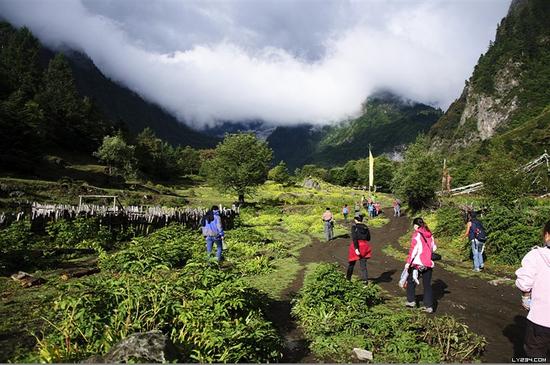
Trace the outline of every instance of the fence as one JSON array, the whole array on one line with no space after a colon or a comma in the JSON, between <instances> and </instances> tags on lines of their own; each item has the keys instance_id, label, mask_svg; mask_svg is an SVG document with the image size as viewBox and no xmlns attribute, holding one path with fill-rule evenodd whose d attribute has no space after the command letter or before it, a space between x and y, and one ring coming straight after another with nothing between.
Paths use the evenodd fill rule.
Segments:
<instances>
[{"instance_id":1,"label":"fence","mask_svg":"<svg viewBox=\"0 0 550 365\"><path fill-rule=\"evenodd\" d=\"M42 204L34 202L29 209L15 213L0 213L0 227L5 227L15 221L30 219L31 227L34 232L43 232L48 223L62 219L72 220L81 217L97 218L101 226L106 226L111 229L131 227L141 234L147 234L151 231L165 226L172 223L178 223L192 229L198 229L207 209L197 208L178 208L131 206L123 206L83 204L77 206L56 204ZM233 228L235 219L239 211L237 207L227 208L220 206L220 214L224 228L229 229Z\"/></svg>"}]
</instances>

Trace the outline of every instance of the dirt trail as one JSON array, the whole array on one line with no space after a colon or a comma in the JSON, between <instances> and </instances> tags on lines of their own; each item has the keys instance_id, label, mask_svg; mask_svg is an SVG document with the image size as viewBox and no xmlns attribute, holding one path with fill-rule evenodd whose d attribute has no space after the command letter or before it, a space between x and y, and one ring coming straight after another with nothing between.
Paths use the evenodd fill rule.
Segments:
<instances>
[{"instance_id":1,"label":"dirt trail","mask_svg":"<svg viewBox=\"0 0 550 365\"><path fill-rule=\"evenodd\" d=\"M436 304L436 315L450 314L467 324L473 331L486 337L488 343L482 362L500 363L511 362L513 357L523 355L522 344L526 312L521 309L518 291L509 285L493 286L484 280L476 278L463 278L436 265L433 274L432 282ZM408 231L410 220L406 217L392 218L393 210L389 209L384 212L392 219L384 227L371 229L373 256L368 262L369 277L393 295L405 298L405 293L397 285L404 263L382 252L383 246L390 245L403 252L397 240ZM305 264L312 262L335 262L341 265L344 271L346 267L347 252L350 241L349 236L339 237L329 243L316 241L301 251L300 263ZM417 291L417 299L422 300L422 286ZM303 274L292 285L301 285ZM355 274L359 275L359 267L355 268Z\"/></svg>"}]
</instances>

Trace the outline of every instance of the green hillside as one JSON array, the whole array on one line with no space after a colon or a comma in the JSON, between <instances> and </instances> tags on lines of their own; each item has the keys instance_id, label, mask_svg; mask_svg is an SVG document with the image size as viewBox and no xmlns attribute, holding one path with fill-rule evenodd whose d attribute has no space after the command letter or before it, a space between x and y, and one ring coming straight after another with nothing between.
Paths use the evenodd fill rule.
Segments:
<instances>
[{"instance_id":1,"label":"green hillside","mask_svg":"<svg viewBox=\"0 0 550 365\"><path fill-rule=\"evenodd\" d=\"M368 98L363 107L363 114L358 118L343 122L337 125L320 128L305 125L297 127L278 127L267 140L274 150L275 160L284 160L291 168L311 163L329 167L342 164L350 160L362 158L368 155L369 143L376 154L390 153L397 148L413 141L418 134L428 131L441 115L442 111L424 104L406 101L390 93L386 92L376 94Z\"/></svg>"},{"instance_id":2,"label":"green hillside","mask_svg":"<svg viewBox=\"0 0 550 365\"><path fill-rule=\"evenodd\" d=\"M544 145L548 146L548 139L540 138L548 135L540 132L529 133L532 129L539 130L550 103L550 24L550 2L543 0L513 0L507 15L498 26L495 41L490 43L488 51L481 56L462 94L430 130L430 134L436 145L452 152L461 151L462 147L478 148L480 142L493 144L505 141L509 149L520 153L518 157L527 159L542 154Z\"/></svg>"}]
</instances>

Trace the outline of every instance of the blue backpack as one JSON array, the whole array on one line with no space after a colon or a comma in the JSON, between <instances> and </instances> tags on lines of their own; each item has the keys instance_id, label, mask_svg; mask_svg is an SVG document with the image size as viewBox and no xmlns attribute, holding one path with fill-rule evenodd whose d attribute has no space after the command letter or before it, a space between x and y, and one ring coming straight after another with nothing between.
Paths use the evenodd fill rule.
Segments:
<instances>
[{"instance_id":1,"label":"blue backpack","mask_svg":"<svg viewBox=\"0 0 550 365\"><path fill-rule=\"evenodd\" d=\"M486 232L481 222L477 221L473 221L472 223L472 227L474 235L474 238L483 243L487 241L487 237Z\"/></svg>"}]
</instances>

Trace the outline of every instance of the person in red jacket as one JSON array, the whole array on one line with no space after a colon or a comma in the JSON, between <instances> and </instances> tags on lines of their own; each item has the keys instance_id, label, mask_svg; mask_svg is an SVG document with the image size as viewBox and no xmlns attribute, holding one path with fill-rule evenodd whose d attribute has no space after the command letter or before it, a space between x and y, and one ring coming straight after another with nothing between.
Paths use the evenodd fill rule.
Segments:
<instances>
[{"instance_id":1,"label":"person in red jacket","mask_svg":"<svg viewBox=\"0 0 550 365\"><path fill-rule=\"evenodd\" d=\"M367 264L366 260L371 257L371 248L369 244L370 238L370 233L368 227L363 222L363 215L354 216L354 223L351 227L351 233L352 241L349 246L348 253L348 260L347 279L351 280L355 265L358 260L360 263L362 280L366 283L368 279Z\"/></svg>"},{"instance_id":2,"label":"person in red jacket","mask_svg":"<svg viewBox=\"0 0 550 365\"><path fill-rule=\"evenodd\" d=\"M415 297L415 289L418 282L417 279L419 273L422 277L424 290L423 303L425 307L424 310L429 313L433 313L433 297L431 281L434 264L432 260L432 254L437 248L432 234L428 227L425 223L422 218L418 217L413 220L414 231L411 238L411 245L405 267L409 272L407 280L407 301L406 306L414 308L416 306Z\"/></svg>"}]
</instances>

